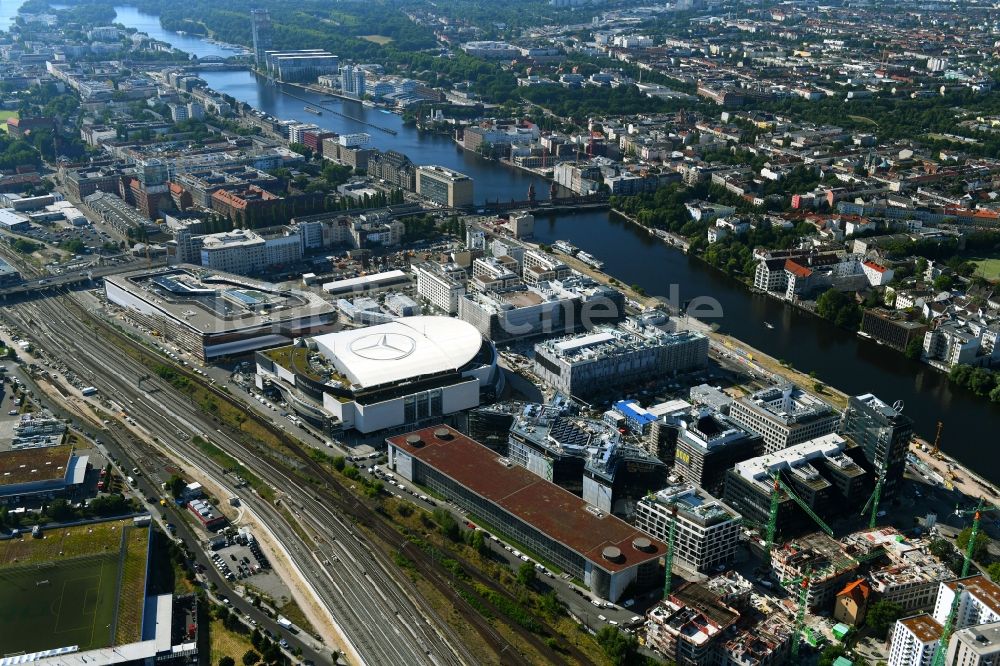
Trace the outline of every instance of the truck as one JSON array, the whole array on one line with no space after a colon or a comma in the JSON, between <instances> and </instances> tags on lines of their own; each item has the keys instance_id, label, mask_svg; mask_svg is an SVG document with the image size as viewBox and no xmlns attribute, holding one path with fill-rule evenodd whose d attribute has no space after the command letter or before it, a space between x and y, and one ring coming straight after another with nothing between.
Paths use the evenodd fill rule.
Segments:
<instances>
[{"instance_id":1,"label":"truck","mask_svg":"<svg viewBox=\"0 0 1000 666\"><path fill-rule=\"evenodd\" d=\"M87 396L95 395L98 391L96 387L92 386L88 386L81 389L81 395L86 397Z\"/></svg>"},{"instance_id":2,"label":"truck","mask_svg":"<svg viewBox=\"0 0 1000 666\"><path fill-rule=\"evenodd\" d=\"M288 619L281 615L278 615L277 620L278 625L285 629L291 629L292 623Z\"/></svg>"}]
</instances>

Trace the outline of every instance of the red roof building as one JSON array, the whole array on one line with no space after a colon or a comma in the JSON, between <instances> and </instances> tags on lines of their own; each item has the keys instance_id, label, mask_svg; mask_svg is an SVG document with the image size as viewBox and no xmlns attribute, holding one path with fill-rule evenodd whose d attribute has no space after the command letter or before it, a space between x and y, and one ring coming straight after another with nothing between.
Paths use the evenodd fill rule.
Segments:
<instances>
[{"instance_id":1,"label":"red roof building","mask_svg":"<svg viewBox=\"0 0 1000 666\"><path fill-rule=\"evenodd\" d=\"M616 602L631 583L639 589L660 585L663 575L658 561L666 552L666 546L616 517L587 504L583 499L500 456L495 452L449 427L427 428L388 439L389 466L406 479L446 496L502 534L509 534L544 559L583 581L600 597Z\"/></svg>"}]
</instances>

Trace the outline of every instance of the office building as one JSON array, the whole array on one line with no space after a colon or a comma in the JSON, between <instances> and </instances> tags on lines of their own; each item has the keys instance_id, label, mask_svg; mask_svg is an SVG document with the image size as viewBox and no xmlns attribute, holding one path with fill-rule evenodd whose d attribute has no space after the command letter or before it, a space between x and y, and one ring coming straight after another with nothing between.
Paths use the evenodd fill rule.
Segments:
<instances>
[{"instance_id":1,"label":"office building","mask_svg":"<svg viewBox=\"0 0 1000 666\"><path fill-rule=\"evenodd\" d=\"M828 404L791 384L781 386L769 387L733 402L730 408L730 417L739 425L762 436L764 441L764 453L775 453L787 447L837 431L841 416Z\"/></svg>"},{"instance_id":2,"label":"office building","mask_svg":"<svg viewBox=\"0 0 1000 666\"><path fill-rule=\"evenodd\" d=\"M997 666L1000 662L1000 622L986 624L962 629L954 633L950 639L944 663L948 666Z\"/></svg>"},{"instance_id":3,"label":"office building","mask_svg":"<svg viewBox=\"0 0 1000 666\"><path fill-rule=\"evenodd\" d=\"M503 374L498 370L496 350L474 328L461 321L446 317L416 316L364 328L343 330L300 341L300 345L283 347L256 355L258 386L268 383L278 390L298 415L326 430L369 434L442 419L494 398L503 387Z\"/></svg>"},{"instance_id":4,"label":"office building","mask_svg":"<svg viewBox=\"0 0 1000 666\"><path fill-rule=\"evenodd\" d=\"M911 320L906 313L882 308L865 308L863 311L860 332L899 351L905 351L914 340L918 340L921 344L928 329L927 325L920 322Z\"/></svg>"},{"instance_id":5,"label":"office building","mask_svg":"<svg viewBox=\"0 0 1000 666\"><path fill-rule=\"evenodd\" d=\"M535 286L520 285L520 278L514 286L467 293L457 301L459 318L471 323L487 337L496 342L523 339L546 335L564 335L575 332L587 325L619 323L624 317L624 296L614 288L602 285L588 277L576 275L558 281L543 282ZM482 261L477 259L474 266Z\"/></svg>"},{"instance_id":6,"label":"office building","mask_svg":"<svg viewBox=\"0 0 1000 666\"><path fill-rule=\"evenodd\" d=\"M707 365L708 337L696 332L665 333L658 329L627 321L619 327L599 326L586 333L559 339L545 341L535 345L534 372L541 380L561 393L573 396L590 396L653 380L660 381L668 375L702 369Z\"/></svg>"},{"instance_id":7,"label":"office building","mask_svg":"<svg viewBox=\"0 0 1000 666\"><path fill-rule=\"evenodd\" d=\"M702 489L690 483L683 483L670 486L638 501L635 514L635 526L661 541L668 541L672 522L675 530L674 565L685 566L698 573L708 573L723 567L727 567L734 562L740 535L741 519L740 515Z\"/></svg>"},{"instance_id":8,"label":"office building","mask_svg":"<svg viewBox=\"0 0 1000 666\"><path fill-rule=\"evenodd\" d=\"M528 404L517 414L510 428L507 456L511 461L583 498L590 505L619 516L631 517L636 502L649 492L663 487L667 476L666 466L643 449L623 442L618 430L604 421L574 416L575 407L571 402L558 402L548 405Z\"/></svg>"},{"instance_id":9,"label":"office building","mask_svg":"<svg viewBox=\"0 0 1000 666\"><path fill-rule=\"evenodd\" d=\"M762 454L762 440L760 436L742 429L728 417L708 407L686 407L660 417L660 430L666 434L665 445L673 448L674 472L684 481L698 485L713 493L722 494L726 472L736 464Z\"/></svg>"},{"instance_id":10,"label":"office building","mask_svg":"<svg viewBox=\"0 0 1000 666\"><path fill-rule=\"evenodd\" d=\"M837 435L831 434L769 454L738 463L726 473L723 500L746 518L760 525L768 524L776 474L815 514L828 518L860 505L869 496L865 491L871 488L869 476L855 459L863 457L861 452ZM782 490L779 494L777 532L787 535L813 529L816 523Z\"/></svg>"},{"instance_id":11,"label":"office building","mask_svg":"<svg viewBox=\"0 0 1000 666\"><path fill-rule=\"evenodd\" d=\"M265 9L251 9L252 31L252 40L254 52L255 64L257 68L263 72L266 68L266 52L271 49L272 39L272 30L269 11Z\"/></svg>"},{"instance_id":12,"label":"office building","mask_svg":"<svg viewBox=\"0 0 1000 666\"><path fill-rule=\"evenodd\" d=\"M417 289L418 295L440 311L452 315L458 313L461 299L466 293L467 274L465 270L456 264L439 264L432 262L413 265L413 271L417 278ZM468 317L462 320L469 321ZM482 329L477 326L482 334Z\"/></svg>"},{"instance_id":13,"label":"office building","mask_svg":"<svg viewBox=\"0 0 1000 666\"><path fill-rule=\"evenodd\" d=\"M460 208L473 205L473 180L468 176L441 166L427 165L416 167L416 193L432 202L445 207Z\"/></svg>"},{"instance_id":14,"label":"office building","mask_svg":"<svg viewBox=\"0 0 1000 666\"><path fill-rule=\"evenodd\" d=\"M893 628L889 643L889 656L887 666L931 666L932 662L942 634L942 625L926 614L921 614L897 620Z\"/></svg>"},{"instance_id":15,"label":"office building","mask_svg":"<svg viewBox=\"0 0 1000 666\"><path fill-rule=\"evenodd\" d=\"M288 82L315 82L319 76L327 75L338 72L339 66L339 57L319 48L306 50L278 51L268 51L265 55L265 66L269 74L278 80Z\"/></svg>"},{"instance_id":16,"label":"office building","mask_svg":"<svg viewBox=\"0 0 1000 666\"><path fill-rule=\"evenodd\" d=\"M897 496L903 479L909 443L913 433L913 421L902 413L902 403L890 406L870 393L850 397L839 431L848 439L861 448L868 463L868 468L876 478L881 474L885 475L882 493L882 501L891 500Z\"/></svg>"},{"instance_id":17,"label":"office building","mask_svg":"<svg viewBox=\"0 0 1000 666\"><path fill-rule=\"evenodd\" d=\"M128 316L205 362L224 356L236 356L267 347L290 344L294 338L323 331L333 322L333 306L311 292L279 288L273 284L218 272L201 270L190 265L167 269L141 270L110 276L105 279L105 291L109 302L127 310Z\"/></svg>"},{"instance_id":18,"label":"office building","mask_svg":"<svg viewBox=\"0 0 1000 666\"><path fill-rule=\"evenodd\" d=\"M279 228L269 231L263 230L259 233L245 229L237 229L233 231L201 236L200 262L202 266L240 275L257 275L268 269L281 266L290 266L302 260L303 253L302 242L297 231L291 228Z\"/></svg>"},{"instance_id":19,"label":"office building","mask_svg":"<svg viewBox=\"0 0 1000 666\"><path fill-rule=\"evenodd\" d=\"M584 500L520 467L486 447L448 427L432 427L388 439L388 466L405 479L428 487L482 520L484 528L508 536L573 577L579 578L597 597L615 602L620 600L628 588L640 593L663 583L658 559L666 553L666 546L624 522L589 505Z\"/></svg>"}]
</instances>

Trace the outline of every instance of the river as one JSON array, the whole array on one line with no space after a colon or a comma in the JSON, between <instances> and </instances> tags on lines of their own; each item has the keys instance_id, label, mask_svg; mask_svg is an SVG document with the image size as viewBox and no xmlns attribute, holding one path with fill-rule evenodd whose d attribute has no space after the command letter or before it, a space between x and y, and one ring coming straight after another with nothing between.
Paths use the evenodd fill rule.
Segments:
<instances>
[{"instance_id":1,"label":"river","mask_svg":"<svg viewBox=\"0 0 1000 666\"><path fill-rule=\"evenodd\" d=\"M670 285L677 285L681 301L707 295L718 302L724 315L718 320L719 330L807 373L813 370L819 380L850 394L870 392L891 403L901 399L919 434L932 439L938 419L944 423L941 448L994 483L1000 483L1000 468L987 463L990 447L997 443L1000 430L1000 407L952 388L943 374L875 343L858 337L786 304L749 291L737 281L647 235L644 231L605 212L587 212L536 219L535 239L547 243L564 238L604 261L606 271L627 284L640 284L650 295L669 295ZM202 76L211 87L277 117L313 123L337 132L368 131L376 148L404 152L417 164L440 164L471 175L475 182L476 200L523 200L532 181L539 199L548 197L548 184L541 179L460 150L448 137L425 134L402 124L400 117L345 100L323 102L325 106L398 132L393 136L327 113L320 117L304 111L302 101L283 94L281 90L245 71L204 72ZM232 53L198 38L163 31L156 18L126 7L118 8L118 22L143 30L155 38L200 55L228 55ZM319 101L323 96L295 90L296 95Z\"/></svg>"}]
</instances>

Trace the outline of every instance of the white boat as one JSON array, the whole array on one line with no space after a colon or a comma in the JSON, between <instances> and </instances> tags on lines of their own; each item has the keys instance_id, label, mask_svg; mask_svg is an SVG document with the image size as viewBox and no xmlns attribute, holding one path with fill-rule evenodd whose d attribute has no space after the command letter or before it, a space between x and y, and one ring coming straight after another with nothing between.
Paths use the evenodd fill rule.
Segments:
<instances>
[{"instance_id":1,"label":"white boat","mask_svg":"<svg viewBox=\"0 0 1000 666\"><path fill-rule=\"evenodd\" d=\"M581 251L576 256L579 260L593 268L600 270L603 266L603 262L588 253Z\"/></svg>"},{"instance_id":2,"label":"white boat","mask_svg":"<svg viewBox=\"0 0 1000 666\"><path fill-rule=\"evenodd\" d=\"M556 240L552 246L555 251L572 256L576 255L579 250L578 248L567 241L563 240Z\"/></svg>"},{"instance_id":3,"label":"white boat","mask_svg":"<svg viewBox=\"0 0 1000 666\"><path fill-rule=\"evenodd\" d=\"M769 329L773 329L775 328L774 325L768 322L764 322L765 327Z\"/></svg>"}]
</instances>

